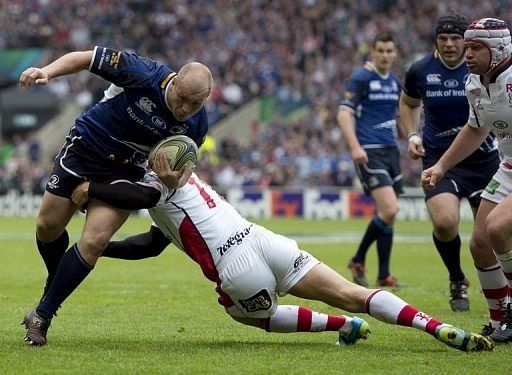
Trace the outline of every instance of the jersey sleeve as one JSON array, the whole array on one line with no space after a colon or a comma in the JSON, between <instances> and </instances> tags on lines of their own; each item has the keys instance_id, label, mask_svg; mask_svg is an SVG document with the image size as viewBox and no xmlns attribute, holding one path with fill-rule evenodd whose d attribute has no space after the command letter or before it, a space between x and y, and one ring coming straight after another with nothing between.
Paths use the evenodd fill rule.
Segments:
<instances>
[{"instance_id":1,"label":"jersey sleeve","mask_svg":"<svg viewBox=\"0 0 512 375\"><path fill-rule=\"evenodd\" d=\"M479 97L475 96L474 91L479 91L480 89L478 88L475 90L475 87L479 87L473 82L473 75L470 75L467 80L465 85L465 89L466 97L468 101L469 105L469 114L468 123L470 127L477 128L484 126L483 122L481 121L475 108L475 106L478 107L478 103L480 99Z\"/></svg>"},{"instance_id":2,"label":"jersey sleeve","mask_svg":"<svg viewBox=\"0 0 512 375\"><path fill-rule=\"evenodd\" d=\"M403 91L409 96L416 99L421 99L421 94L417 86L417 81L416 66L414 63L407 71L405 77L405 79L403 87Z\"/></svg>"},{"instance_id":3,"label":"jersey sleeve","mask_svg":"<svg viewBox=\"0 0 512 375\"><path fill-rule=\"evenodd\" d=\"M351 112L355 112L356 108L360 104L365 91L365 81L359 79L353 74L347 82L345 91L344 98L340 104L340 108L347 109L351 111Z\"/></svg>"},{"instance_id":4,"label":"jersey sleeve","mask_svg":"<svg viewBox=\"0 0 512 375\"><path fill-rule=\"evenodd\" d=\"M478 116L472 103L469 103L470 105L468 122L469 126L473 127L474 128L479 128L483 126L483 124L478 117Z\"/></svg>"},{"instance_id":5,"label":"jersey sleeve","mask_svg":"<svg viewBox=\"0 0 512 375\"><path fill-rule=\"evenodd\" d=\"M89 70L93 73L114 84L120 87L155 87L159 82L153 82L154 78L159 79L161 74L155 74L161 66L152 60L132 53L120 51L105 47L95 46L93 57Z\"/></svg>"}]
</instances>

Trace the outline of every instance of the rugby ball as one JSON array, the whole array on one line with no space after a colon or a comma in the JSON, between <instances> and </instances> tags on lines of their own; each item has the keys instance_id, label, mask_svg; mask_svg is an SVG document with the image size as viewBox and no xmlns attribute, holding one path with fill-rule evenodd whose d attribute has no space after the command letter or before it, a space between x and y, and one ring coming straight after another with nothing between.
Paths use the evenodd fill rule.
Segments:
<instances>
[{"instance_id":1,"label":"rugby ball","mask_svg":"<svg viewBox=\"0 0 512 375\"><path fill-rule=\"evenodd\" d=\"M196 165L198 156L198 149L196 143L190 138L184 135L176 135L165 139L157 143L150 152L148 158L151 166L154 161L157 154L163 153L166 157L172 170L177 171L181 170L185 164L189 163L192 167Z\"/></svg>"}]
</instances>

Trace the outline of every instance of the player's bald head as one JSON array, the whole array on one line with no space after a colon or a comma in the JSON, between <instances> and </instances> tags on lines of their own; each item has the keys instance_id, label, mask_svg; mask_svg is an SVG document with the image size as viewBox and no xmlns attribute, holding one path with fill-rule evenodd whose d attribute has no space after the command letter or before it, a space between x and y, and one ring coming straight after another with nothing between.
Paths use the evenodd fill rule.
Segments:
<instances>
[{"instance_id":1,"label":"player's bald head","mask_svg":"<svg viewBox=\"0 0 512 375\"><path fill-rule=\"evenodd\" d=\"M213 85L213 78L211 72L208 67L201 63L197 62L192 62L184 65L179 71L175 79L176 83L194 97L200 97L205 98L209 95Z\"/></svg>"}]
</instances>

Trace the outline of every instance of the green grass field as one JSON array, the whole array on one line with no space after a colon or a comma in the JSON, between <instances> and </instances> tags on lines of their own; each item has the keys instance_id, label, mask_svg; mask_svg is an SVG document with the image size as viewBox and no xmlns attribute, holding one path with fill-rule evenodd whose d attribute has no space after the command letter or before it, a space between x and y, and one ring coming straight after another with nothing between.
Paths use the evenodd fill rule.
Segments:
<instances>
[{"instance_id":1,"label":"green grass field","mask_svg":"<svg viewBox=\"0 0 512 375\"><path fill-rule=\"evenodd\" d=\"M488 372L499 374L512 373L511 345L499 346L492 352L467 354L449 348L421 331L385 324L366 316L373 332L369 339L351 347L338 348L334 344L338 336L332 332L321 333L275 334L238 324L226 315L216 300L215 285L204 278L197 266L182 253L171 246L158 258L136 261L102 259L88 278L66 302L53 322L48 335L49 343L46 347L29 347L23 342L24 330L19 324L25 312L34 307L42 290L45 271L33 240L34 219L1 218L0 223L0 374L25 373L95 373L150 374L154 373L301 374L474 374ZM449 307L447 274L430 240L430 224L426 222L399 222L396 226L397 237L392 255L392 272L407 287L397 292L400 297L437 318L478 332L487 321L486 307L465 241L463 255L464 268L472 283L470 288L471 312L463 314L452 312ZM302 247L345 276L350 276L346 264L356 245L357 238L366 226L366 221L304 221L283 219L261 223L271 229L298 238ZM150 224L149 218L131 218L115 238L146 230ZM322 312L337 314L338 310L319 302L305 301L288 296L279 301L284 304L300 304ZM376 276L376 251L371 249L368 258L368 277L372 282ZM77 241L83 218L76 218L70 226L71 239ZM471 229L471 223L463 223L463 234L466 239Z\"/></svg>"}]
</instances>

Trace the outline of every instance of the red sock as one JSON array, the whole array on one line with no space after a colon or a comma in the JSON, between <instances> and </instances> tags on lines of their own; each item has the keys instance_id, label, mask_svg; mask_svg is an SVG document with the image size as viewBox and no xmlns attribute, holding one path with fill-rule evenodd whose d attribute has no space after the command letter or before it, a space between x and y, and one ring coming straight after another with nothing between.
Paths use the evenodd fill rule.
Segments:
<instances>
[{"instance_id":1,"label":"red sock","mask_svg":"<svg viewBox=\"0 0 512 375\"><path fill-rule=\"evenodd\" d=\"M368 314L378 319L387 323L417 328L426 332L432 335L435 333L435 328L443 323L431 317L425 313L408 304L404 301L390 292L379 290L370 295L366 301L366 309Z\"/></svg>"},{"instance_id":2,"label":"red sock","mask_svg":"<svg viewBox=\"0 0 512 375\"><path fill-rule=\"evenodd\" d=\"M493 327L497 327L500 321L503 319L506 306L509 301L509 297L510 291L507 280L499 264L495 265L484 269L477 267L477 271L482 290L487 302L489 313L490 321Z\"/></svg>"},{"instance_id":3,"label":"red sock","mask_svg":"<svg viewBox=\"0 0 512 375\"><path fill-rule=\"evenodd\" d=\"M319 313L304 307L289 305L280 305L272 316L266 319L262 319L262 327L269 332L279 332L283 333L296 332L310 332L333 331L337 331L345 325L350 323L352 319L343 315L335 316Z\"/></svg>"}]
</instances>

